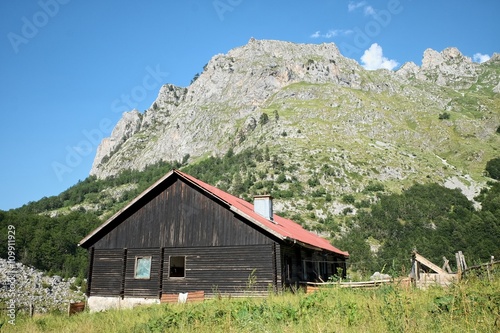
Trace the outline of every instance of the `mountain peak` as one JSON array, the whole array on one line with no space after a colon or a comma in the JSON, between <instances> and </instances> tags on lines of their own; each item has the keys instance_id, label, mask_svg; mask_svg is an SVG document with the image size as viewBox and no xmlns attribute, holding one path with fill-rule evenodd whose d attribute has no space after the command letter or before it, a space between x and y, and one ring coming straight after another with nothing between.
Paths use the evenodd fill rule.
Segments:
<instances>
[{"instance_id":1,"label":"mountain peak","mask_svg":"<svg viewBox=\"0 0 500 333\"><path fill-rule=\"evenodd\" d=\"M463 56L461 52L455 47L449 47L440 52L430 49L425 50L422 61L422 69L426 70L431 69L438 67L444 63L446 64L461 63L463 62L468 63L472 62L470 58Z\"/></svg>"},{"instance_id":2,"label":"mountain peak","mask_svg":"<svg viewBox=\"0 0 500 333\"><path fill-rule=\"evenodd\" d=\"M449 47L440 52L430 49L425 50L422 61L421 72L419 76L420 79L433 82L441 86L451 86L462 89L470 87L476 80L478 75L479 64L473 63L470 57L465 57L456 47Z\"/></svg>"},{"instance_id":3,"label":"mountain peak","mask_svg":"<svg viewBox=\"0 0 500 333\"><path fill-rule=\"evenodd\" d=\"M142 169L161 160L168 161L191 159L224 154L231 148L236 152L259 146L268 146L278 150L286 149L298 162L311 150L320 146L333 152L336 145L349 152L365 146L357 154L366 155L365 148L370 146L374 153L380 148L376 141L388 147L405 146L411 152L426 151L443 144L442 138L448 130L447 122L435 123L439 112L460 110L461 101L440 86L452 87L456 90L467 89L477 82L481 69L489 72L489 82L483 81L481 88L493 89L498 83L498 75L494 69L484 68L464 57L457 48L448 48L440 52L429 49L424 52L422 68L411 62L405 64L397 71L366 71L354 60L342 56L335 44L301 44L272 40L259 40L252 38L244 45L212 57L190 86L184 88L165 83L160 90L157 98L143 115L136 111L123 117L110 137L103 140L95 159L91 174L101 178L117 174L124 169ZM470 137L488 137L495 132L498 121L494 118L486 124L467 125L462 121L451 128ZM402 165L396 168L389 167L384 174L376 176L382 179L394 177L412 177ZM333 164L345 165L347 174L355 167L332 155ZM414 164L413 155L408 152L409 159L404 161L406 166ZM486 102L478 108L482 111L491 109ZM306 152L299 153L300 147L307 147ZM370 161L372 165L386 162ZM396 157L393 164L402 162ZM356 170L362 174L370 171Z\"/></svg>"}]
</instances>

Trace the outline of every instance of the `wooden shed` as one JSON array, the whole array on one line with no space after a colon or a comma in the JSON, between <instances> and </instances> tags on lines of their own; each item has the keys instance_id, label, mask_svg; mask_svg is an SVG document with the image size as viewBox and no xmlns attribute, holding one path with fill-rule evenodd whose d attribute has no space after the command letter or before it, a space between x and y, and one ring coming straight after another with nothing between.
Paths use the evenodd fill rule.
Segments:
<instances>
[{"instance_id":1,"label":"wooden shed","mask_svg":"<svg viewBox=\"0 0 500 333\"><path fill-rule=\"evenodd\" d=\"M255 197L254 205L177 170L172 170L118 212L80 241L79 245L89 250L88 288L89 307L98 310L114 307L126 307L141 303L156 303L166 294L204 291L205 295L224 294L235 296L253 294L264 294L270 291L278 291L301 282L326 280L340 270L345 273L348 254L331 245L329 241L304 229L297 223L274 214L272 210L272 198L268 196Z\"/></svg>"}]
</instances>

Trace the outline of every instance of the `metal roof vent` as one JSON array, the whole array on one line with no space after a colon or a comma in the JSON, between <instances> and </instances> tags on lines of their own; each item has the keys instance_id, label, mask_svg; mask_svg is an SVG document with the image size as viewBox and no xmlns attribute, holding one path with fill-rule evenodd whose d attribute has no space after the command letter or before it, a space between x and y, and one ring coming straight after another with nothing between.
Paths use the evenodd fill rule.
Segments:
<instances>
[{"instance_id":1,"label":"metal roof vent","mask_svg":"<svg viewBox=\"0 0 500 333\"><path fill-rule=\"evenodd\" d=\"M254 196L254 211L258 214L269 220L274 222L273 219L273 213L272 196L270 195L256 195L258 196Z\"/></svg>"}]
</instances>

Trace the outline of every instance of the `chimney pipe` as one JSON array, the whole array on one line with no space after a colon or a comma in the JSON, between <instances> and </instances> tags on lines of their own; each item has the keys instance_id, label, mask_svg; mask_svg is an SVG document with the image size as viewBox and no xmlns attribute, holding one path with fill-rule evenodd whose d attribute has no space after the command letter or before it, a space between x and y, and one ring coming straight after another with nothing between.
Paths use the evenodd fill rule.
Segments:
<instances>
[{"instance_id":1,"label":"chimney pipe","mask_svg":"<svg viewBox=\"0 0 500 333\"><path fill-rule=\"evenodd\" d=\"M273 222L273 210L272 199L273 199L271 195L257 195L255 196L254 197L254 210L256 213Z\"/></svg>"}]
</instances>

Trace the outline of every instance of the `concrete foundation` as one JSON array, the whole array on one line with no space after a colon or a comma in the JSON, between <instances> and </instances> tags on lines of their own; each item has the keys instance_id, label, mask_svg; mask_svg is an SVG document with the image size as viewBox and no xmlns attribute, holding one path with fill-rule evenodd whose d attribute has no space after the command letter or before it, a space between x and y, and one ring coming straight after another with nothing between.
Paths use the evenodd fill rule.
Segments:
<instances>
[{"instance_id":1,"label":"concrete foundation","mask_svg":"<svg viewBox=\"0 0 500 333\"><path fill-rule=\"evenodd\" d=\"M90 312L98 312L113 309L129 309L134 307L140 305L161 304L159 299L143 298L131 298L111 297L106 297L92 296L88 298L87 302Z\"/></svg>"}]
</instances>

